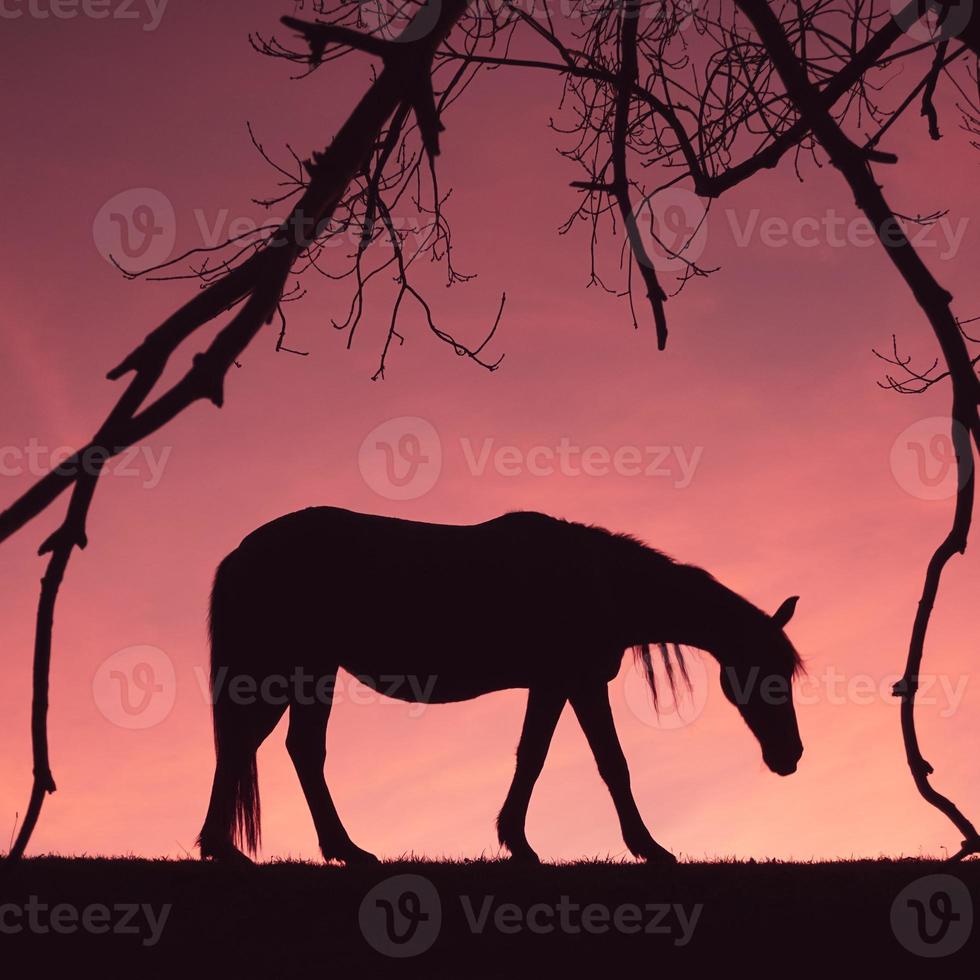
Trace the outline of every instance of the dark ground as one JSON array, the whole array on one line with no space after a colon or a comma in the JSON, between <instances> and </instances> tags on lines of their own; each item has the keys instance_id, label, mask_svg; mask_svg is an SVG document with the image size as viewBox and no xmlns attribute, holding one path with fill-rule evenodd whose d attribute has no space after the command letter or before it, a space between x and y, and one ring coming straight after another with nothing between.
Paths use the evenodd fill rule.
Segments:
<instances>
[{"instance_id":1,"label":"dark ground","mask_svg":"<svg viewBox=\"0 0 980 980\"><path fill-rule=\"evenodd\" d=\"M918 975L980 976L980 926L973 928L973 912L980 896L980 862L952 866L926 861L868 861L813 864L753 863L686 864L665 872L633 864L591 863L533 868L498 862L435 863L402 861L364 870L281 862L237 870L188 861L38 858L0 875L0 972L9 978L58 976L279 977L407 976L450 977L600 976L602 970L643 976L708 975L700 967L719 964L743 975L792 976L833 973L834 980L906 963ZM905 949L905 943L932 955L926 958ZM923 878L951 874L957 881Z\"/></svg>"}]
</instances>

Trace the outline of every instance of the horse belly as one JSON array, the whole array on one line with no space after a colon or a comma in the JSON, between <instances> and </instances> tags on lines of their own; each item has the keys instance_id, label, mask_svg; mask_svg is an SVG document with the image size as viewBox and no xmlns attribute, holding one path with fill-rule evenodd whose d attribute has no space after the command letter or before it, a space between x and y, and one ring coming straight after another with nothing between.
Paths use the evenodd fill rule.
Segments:
<instances>
[{"instance_id":1,"label":"horse belly","mask_svg":"<svg viewBox=\"0 0 980 980\"><path fill-rule=\"evenodd\" d=\"M372 688L399 700L429 703L445 703L465 700L496 691L532 687L560 667L546 651L474 642L468 639L444 640L436 637L410 646L392 636L391 642L357 649L341 656L340 663L344 669Z\"/></svg>"}]
</instances>

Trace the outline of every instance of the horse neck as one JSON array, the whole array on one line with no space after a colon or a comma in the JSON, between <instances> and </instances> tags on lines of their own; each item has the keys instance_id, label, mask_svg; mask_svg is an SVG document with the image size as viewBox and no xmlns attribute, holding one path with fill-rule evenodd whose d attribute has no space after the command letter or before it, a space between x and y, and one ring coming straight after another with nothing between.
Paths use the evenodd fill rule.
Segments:
<instances>
[{"instance_id":1,"label":"horse neck","mask_svg":"<svg viewBox=\"0 0 980 980\"><path fill-rule=\"evenodd\" d=\"M654 607L655 622L647 625L647 630L657 634L644 638L644 642L664 642L684 644L707 651L722 663L730 663L734 651L744 648L744 640L751 631L758 612L748 601L716 580L702 569L693 566L677 564L661 572L657 598Z\"/></svg>"}]
</instances>

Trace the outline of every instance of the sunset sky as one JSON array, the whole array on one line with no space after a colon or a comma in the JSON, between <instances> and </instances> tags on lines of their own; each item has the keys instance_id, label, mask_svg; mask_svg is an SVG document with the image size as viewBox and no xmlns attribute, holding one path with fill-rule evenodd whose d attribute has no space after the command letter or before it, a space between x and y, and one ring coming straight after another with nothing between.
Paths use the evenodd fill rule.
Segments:
<instances>
[{"instance_id":1,"label":"sunset sky","mask_svg":"<svg viewBox=\"0 0 980 980\"><path fill-rule=\"evenodd\" d=\"M936 854L960 844L954 828L919 798L906 768L892 683L901 672L925 563L951 521L950 485L931 449L948 396L943 385L918 398L883 391L872 347L889 348L892 334L927 366L935 355L927 324L879 247L862 235L852 200L837 171L804 163L801 184L789 162L716 201L707 220L701 263L720 270L669 301L670 343L659 353L648 309L634 332L625 302L588 285L588 229L556 233L579 199L568 184L582 175L554 152L564 138L548 128L561 92L558 80L509 69L482 75L446 116L439 164L459 269L478 278L446 290L439 269L419 271L440 327L478 345L506 291L506 312L486 356L506 355L495 374L453 355L411 311L382 381L372 382L391 311L384 288L374 296L352 346L331 325L349 305L350 284L308 280L309 296L291 307L289 343L311 356L277 355L271 326L228 377L226 407L197 404L104 478L90 518L90 548L74 557L58 607L51 692L51 755L58 792L47 800L31 851L180 857L192 850L210 792L213 757L206 677L206 597L217 562L259 523L315 503L432 522L473 523L524 508L630 532L681 560L700 565L770 612L792 593L802 597L788 632L808 665L796 695L805 754L796 775L783 780L766 771L756 742L717 686L717 664L696 654L694 701L656 721L626 662L610 693L640 808L655 838L682 857L804 858ZM296 3L139 3L142 19L5 19L0 34L2 101L4 234L0 239L4 322L0 337L0 505L6 506L50 467L53 453L88 439L121 390L104 374L197 288L194 283L126 282L106 259L113 214L145 204L175 234L173 256L238 220L268 220L250 198L275 196L277 176L251 147L245 122L278 161L324 147L370 81L368 60L356 57L297 83L294 66L258 56L247 43L250 30L268 35ZM388 702L349 682L330 722L326 775L353 840L382 856L496 854L494 819L509 785L525 694L511 691L448 707ZM898 212L949 212L919 243L962 318L979 314L977 155L944 96L941 143L931 143L915 111L881 144L902 162L877 174ZM938 787L978 820L977 546L949 566L927 645L920 737ZM4 683L0 685L0 829L5 845L29 797L31 648L42 540L61 519L63 500L1 547L0 574ZM612 804L568 708L531 804L527 837L546 860L625 854ZM317 858L316 836L279 727L259 753L265 856ZM387 483L376 445L409 434L442 464L411 499ZM153 673L144 713L125 712L120 679L138 688ZM184 347L169 377L177 377L207 340ZM606 268L614 272L620 239L599 247ZM474 594L473 632L491 612ZM911 443L926 450L924 482ZM641 458L641 472L608 461ZM417 617L438 617L437 599Z\"/></svg>"}]
</instances>

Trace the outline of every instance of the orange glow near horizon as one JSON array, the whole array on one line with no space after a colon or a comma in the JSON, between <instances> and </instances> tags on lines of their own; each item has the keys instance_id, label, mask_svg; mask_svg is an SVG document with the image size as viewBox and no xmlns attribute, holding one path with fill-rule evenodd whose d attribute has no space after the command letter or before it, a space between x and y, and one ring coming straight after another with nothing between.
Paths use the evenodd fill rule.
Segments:
<instances>
[{"instance_id":1,"label":"orange glow near horizon","mask_svg":"<svg viewBox=\"0 0 980 980\"><path fill-rule=\"evenodd\" d=\"M769 612L791 593L802 597L788 632L808 665L796 688L804 755L797 774L783 780L765 770L756 741L718 689L716 663L696 654L694 700L657 720L631 680L630 657L612 687L613 706L641 812L656 839L682 857L799 858L939 854L960 844L952 826L918 797L906 766L891 684L901 672L925 564L950 523L953 504L917 472L914 443L948 407L944 387L908 399L880 390L872 347L889 348L892 334L928 364L933 356L927 324L879 247L765 240L759 222L856 217L852 197L831 167L764 171L712 207L702 262L720 270L671 299L669 346L660 353L646 309L635 333L622 300L587 288L588 233L556 234L576 200L547 122L561 93L550 80L499 72L482 76L447 117L440 164L459 268L479 278L446 291L438 270L424 273L439 325L478 344L507 291L507 309L491 348L507 358L491 375L437 341L413 312L382 382L371 383L391 310L382 288L349 351L330 323L350 301L348 285L311 280L310 295L290 309L290 343L311 356L277 355L271 326L228 379L225 408L196 405L105 478L92 511L89 548L73 558L57 613L51 695L51 754L58 792L47 801L30 851L184 857L192 848L206 808L214 761L205 681L207 596L216 563L259 523L315 503L439 523L473 523L522 508L629 532L682 561L698 564ZM248 142L245 120L273 155L288 141L302 156L325 143L368 82L367 63L358 59L301 83L288 81L289 66L258 57L245 41L249 30L269 31L288 5L248 2L223 9L175 3L152 34L124 22L15 22L4 28L4 65L26 95L1 109L10 146L1 163L9 234L0 239L6 324L0 335L3 505L12 501L68 447L87 439L119 391L104 374L197 286L123 281L93 243L93 222L107 201L132 188L154 188L175 208L175 254L200 243L202 229L263 213L247 201L270 193L276 179ZM510 781L525 695L511 691L452 706L414 706L381 698L349 681L330 721L326 774L353 841L383 857L496 855L495 818ZM979 816L980 686L975 682L977 547L949 564L927 645L919 734L939 789ZM969 317L976 288L976 158L948 105L941 143L929 143L914 112L889 137L902 165L881 171L895 208L907 214L950 208L948 223L922 240L923 256ZM3 546L0 574L5 680L1 690L0 815L6 837L27 802L31 769L29 730L32 628L41 566L35 549L61 516L61 503ZM567 707L529 810L528 838L546 861L625 854L610 799ZM318 858L314 829L278 727L259 753L265 857ZM403 418L423 419L442 460L430 490L409 500L387 489L367 435ZM115 668L128 680L130 709L146 694L149 714L126 713ZM473 631L495 612L473 595ZM148 690L127 669L148 661L154 669ZM419 618L439 616L437 595ZM612 270L619 241L604 252Z\"/></svg>"}]
</instances>

